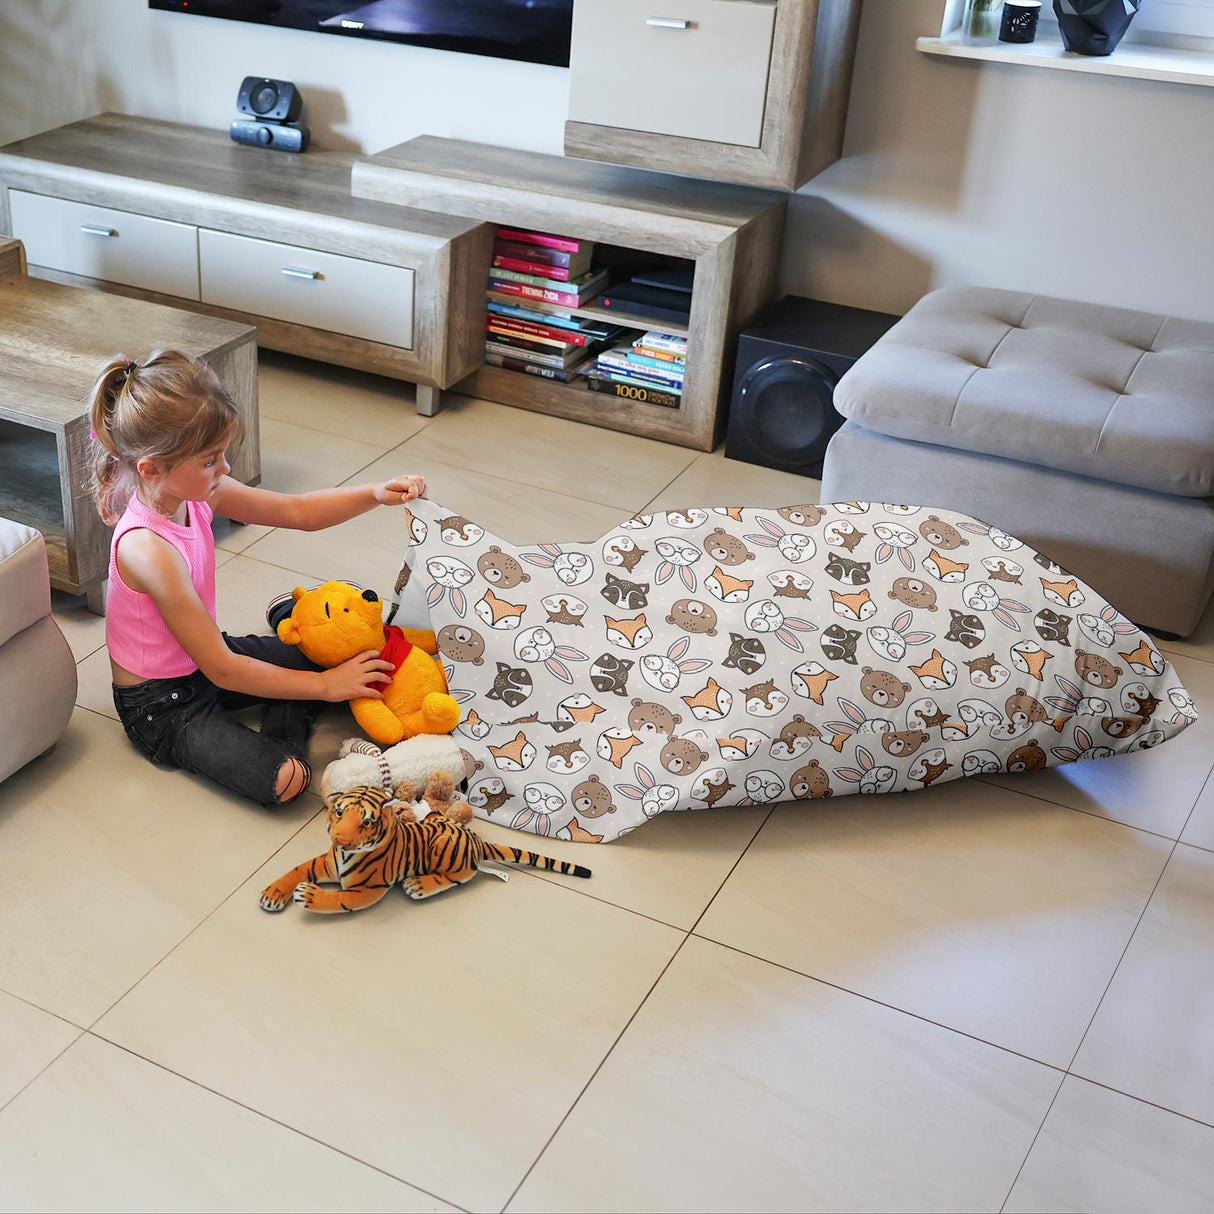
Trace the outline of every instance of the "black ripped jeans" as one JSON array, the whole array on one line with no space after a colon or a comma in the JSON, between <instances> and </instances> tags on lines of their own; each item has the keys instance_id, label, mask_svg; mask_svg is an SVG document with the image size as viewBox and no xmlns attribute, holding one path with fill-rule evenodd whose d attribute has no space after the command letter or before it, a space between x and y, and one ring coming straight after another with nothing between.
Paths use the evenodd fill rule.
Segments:
<instances>
[{"instance_id":1,"label":"black ripped jeans","mask_svg":"<svg viewBox=\"0 0 1214 1214\"><path fill-rule=\"evenodd\" d=\"M185 676L150 680L135 687L112 686L114 702L126 733L135 748L156 763L205 775L226 789L270 807L280 803L276 791L278 772L291 757L306 763L305 747L323 702L266 699L221 689L209 681L199 670ZM282 667L306 670L323 669L306 659L297 646L288 645L271 635L234 637L222 634L231 651ZM260 733L235 718L234 712L261 705Z\"/></svg>"}]
</instances>

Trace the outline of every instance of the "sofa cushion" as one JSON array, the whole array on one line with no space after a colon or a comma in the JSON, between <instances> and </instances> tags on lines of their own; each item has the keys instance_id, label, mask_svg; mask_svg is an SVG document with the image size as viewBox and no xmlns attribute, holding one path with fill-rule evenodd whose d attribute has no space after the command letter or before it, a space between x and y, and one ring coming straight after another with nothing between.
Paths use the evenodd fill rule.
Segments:
<instances>
[{"instance_id":1,"label":"sofa cushion","mask_svg":"<svg viewBox=\"0 0 1214 1214\"><path fill-rule=\"evenodd\" d=\"M1148 637L1085 585L1007 534L954 511L862 501L768 509L705 506L637 516L592 542L513 544L429 500L408 507L412 546L397 584L422 582L450 687L464 714L456 733L470 774L469 799L478 815L509 826L583 840L613 839L663 811L914 789L966 775L1025 770L1152 747L1183 729L1196 715L1177 673Z\"/></svg>"},{"instance_id":2,"label":"sofa cushion","mask_svg":"<svg viewBox=\"0 0 1214 1214\"><path fill-rule=\"evenodd\" d=\"M1011 458L1120 484L1189 497L1214 496L1214 325L1018 292L979 288L945 288L925 296L852 367L835 389L835 405L842 414L879 433L956 449Z\"/></svg>"},{"instance_id":3,"label":"sofa cushion","mask_svg":"<svg viewBox=\"0 0 1214 1214\"><path fill-rule=\"evenodd\" d=\"M49 575L43 537L37 530L0 517L0 645L51 612Z\"/></svg>"}]
</instances>

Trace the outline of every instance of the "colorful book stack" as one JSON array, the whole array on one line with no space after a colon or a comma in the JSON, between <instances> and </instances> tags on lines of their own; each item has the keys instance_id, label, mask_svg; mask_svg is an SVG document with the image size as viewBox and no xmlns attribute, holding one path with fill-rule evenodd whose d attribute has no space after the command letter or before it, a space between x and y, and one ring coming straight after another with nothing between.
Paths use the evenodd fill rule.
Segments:
<instances>
[{"instance_id":1,"label":"colorful book stack","mask_svg":"<svg viewBox=\"0 0 1214 1214\"><path fill-rule=\"evenodd\" d=\"M588 366L596 352L621 332L620 327L573 315L573 311L592 299L607 282L606 270L592 271L593 243L544 233L498 228L488 286L486 363L567 383Z\"/></svg>"},{"instance_id":2,"label":"colorful book stack","mask_svg":"<svg viewBox=\"0 0 1214 1214\"><path fill-rule=\"evenodd\" d=\"M629 344L618 345L596 357L593 367L586 370L588 386L593 390L647 403L678 407L682 393L687 349L687 337L648 330Z\"/></svg>"}]
</instances>

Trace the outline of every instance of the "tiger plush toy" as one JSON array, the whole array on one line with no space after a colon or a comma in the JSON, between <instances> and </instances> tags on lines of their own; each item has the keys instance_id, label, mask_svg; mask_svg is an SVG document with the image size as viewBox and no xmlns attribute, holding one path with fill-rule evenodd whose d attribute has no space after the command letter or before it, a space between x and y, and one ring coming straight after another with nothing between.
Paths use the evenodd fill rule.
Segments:
<instances>
[{"instance_id":1,"label":"tiger plush toy","mask_svg":"<svg viewBox=\"0 0 1214 1214\"><path fill-rule=\"evenodd\" d=\"M328 801L328 828L332 846L327 852L296 867L262 892L259 906L270 912L282 911L292 900L311 911L323 913L346 912L365 908L380 900L393 885L400 883L409 897L421 900L473 878L483 860L509 861L580 877L591 877L590 869L527 851L486 842L464 824L472 816L470 806L453 800L454 784L448 772L438 772L431 776L423 798L429 811L420 821L415 820L412 785L402 784L392 792L380 787L359 786L333 795ZM337 883L341 889L323 889L317 882Z\"/></svg>"}]
</instances>

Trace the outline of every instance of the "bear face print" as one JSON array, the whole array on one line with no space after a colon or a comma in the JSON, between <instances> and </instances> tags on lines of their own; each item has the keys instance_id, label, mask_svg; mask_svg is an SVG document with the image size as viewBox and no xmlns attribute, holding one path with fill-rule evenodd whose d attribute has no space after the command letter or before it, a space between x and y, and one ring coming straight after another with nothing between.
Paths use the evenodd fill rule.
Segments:
<instances>
[{"instance_id":1,"label":"bear face print","mask_svg":"<svg viewBox=\"0 0 1214 1214\"><path fill-rule=\"evenodd\" d=\"M461 624L454 624L443 627L436 635L437 646L441 654L456 662L468 662L478 666L483 664L483 656L485 644L483 637L473 629Z\"/></svg>"},{"instance_id":2,"label":"bear face print","mask_svg":"<svg viewBox=\"0 0 1214 1214\"><path fill-rule=\"evenodd\" d=\"M808 527L814 526L827 514L823 506L804 504L780 508L777 512L780 517L797 526Z\"/></svg>"},{"instance_id":3,"label":"bear face print","mask_svg":"<svg viewBox=\"0 0 1214 1214\"><path fill-rule=\"evenodd\" d=\"M1031 740L1012 752L1007 759L1007 772L1012 773L1041 770L1046 766L1047 756L1035 740Z\"/></svg>"},{"instance_id":4,"label":"bear face print","mask_svg":"<svg viewBox=\"0 0 1214 1214\"><path fill-rule=\"evenodd\" d=\"M703 540L705 553L722 566L736 566L755 559L755 555L740 538L729 534L718 527Z\"/></svg>"},{"instance_id":5,"label":"bear face print","mask_svg":"<svg viewBox=\"0 0 1214 1214\"><path fill-rule=\"evenodd\" d=\"M572 796L573 808L580 817L591 819L616 812L616 806L612 803L611 792L595 774L575 787Z\"/></svg>"},{"instance_id":6,"label":"bear face print","mask_svg":"<svg viewBox=\"0 0 1214 1214\"><path fill-rule=\"evenodd\" d=\"M818 799L832 796L828 774L821 768L817 760L813 760L797 770L790 780L789 788L795 799Z\"/></svg>"},{"instance_id":7,"label":"bear face print","mask_svg":"<svg viewBox=\"0 0 1214 1214\"><path fill-rule=\"evenodd\" d=\"M676 775L684 775L692 773L710 757L692 740L679 738L672 735L663 747L660 756L661 765L668 771Z\"/></svg>"},{"instance_id":8,"label":"bear face print","mask_svg":"<svg viewBox=\"0 0 1214 1214\"><path fill-rule=\"evenodd\" d=\"M673 713L665 706L633 697L632 705L627 718L629 730L641 739L661 734L670 736L682 719L680 715Z\"/></svg>"},{"instance_id":9,"label":"bear face print","mask_svg":"<svg viewBox=\"0 0 1214 1214\"><path fill-rule=\"evenodd\" d=\"M1016 688L1014 695L1008 697L1005 703L1005 712L1015 732L1022 732L1032 725L1049 720L1049 714L1044 706L1023 688Z\"/></svg>"},{"instance_id":10,"label":"bear face print","mask_svg":"<svg viewBox=\"0 0 1214 1214\"><path fill-rule=\"evenodd\" d=\"M785 725L773 741L769 750L770 756L775 759L788 760L799 758L807 752L813 739L820 738L821 734L817 727L808 721L800 714L795 714L790 722Z\"/></svg>"},{"instance_id":11,"label":"bear face print","mask_svg":"<svg viewBox=\"0 0 1214 1214\"><path fill-rule=\"evenodd\" d=\"M610 573L606 573L604 586L600 590L601 595L612 605L630 610L637 610L647 606L650 583L634 583L618 577Z\"/></svg>"},{"instance_id":12,"label":"bear face print","mask_svg":"<svg viewBox=\"0 0 1214 1214\"><path fill-rule=\"evenodd\" d=\"M937 597L935 589L916 577L903 577L895 580L893 588L889 593L889 598L898 600L909 607L933 612L937 610L936 601Z\"/></svg>"},{"instance_id":13,"label":"bear face print","mask_svg":"<svg viewBox=\"0 0 1214 1214\"><path fill-rule=\"evenodd\" d=\"M880 707L896 707L902 703L907 692L911 690L910 684L900 681L893 673L866 666L862 668L861 693L870 702Z\"/></svg>"},{"instance_id":14,"label":"bear face print","mask_svg":"<svg viewBox=\"0 0 1214 1214\"><path fill-rule=\"evenodd\" d=\"M951 550L968 545L968 540L961 536L955 528L941 520L934 514L920 525L919 530L921 536L936 548L942 550Z\"/></svg>"},{"instance_id":15,"label":"bear face print","mask_svg":"<svg viewBox=\"0 0 1214 1214\"><path fill-rule=\"evenodd\" d=\"M700 600L685 598L675 602L666 618L666 622L674 625L684 631L693 634L716 635L717 614L714 608Z\"/></svg>"},{"instance_id":16,"label":"bear face print","mask_svg":"<svg viewBox=\"0 0 1214 1214\"><path fill-rule=\"evenodd\" d=\"M530 581L530 576L514 558L506 554L497 546L492 546L477 559L477 570L485 580L498 589L508 589Z\"/></svg>"},{"instance_id":17,"label":"bear face print","mask_svg":"<svg viewBox=\"0 0 1214 1214\"><path fill-rule=\"evenodd\" d=\"M929 735L921 730L891 731L881 733L881 743L886 752L895 757L904 757L912 755L923 745L929 741Z\"/></svg>"},{"instance_id":18,"label":"bear face print","mask_svg":"<svg viewBox=\"0 0 1214 1214\"><path fill-rule=\"evenodd\" d=\"M1082 650L1076 650L1074 669L1081 680L1090 685L1105 689L1113 687L1123 672L1121 667L1112 665L1108 660L1098 655L1087 653Z\"/></svg>"}]
</instances>

